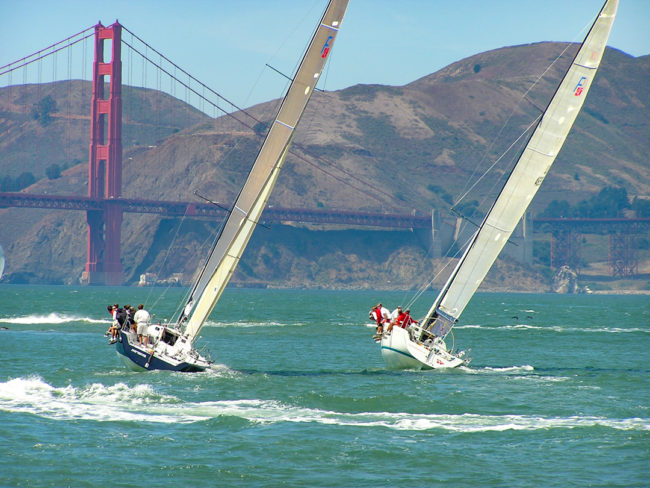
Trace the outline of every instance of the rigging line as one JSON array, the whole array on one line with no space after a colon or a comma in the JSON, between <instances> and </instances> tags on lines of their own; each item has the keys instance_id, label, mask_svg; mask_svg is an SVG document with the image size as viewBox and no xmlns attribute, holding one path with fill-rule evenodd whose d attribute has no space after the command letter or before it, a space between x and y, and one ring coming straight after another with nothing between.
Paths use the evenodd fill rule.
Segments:
<instances>
[{"instance_id":1,"label":"rigging line","mask_svg":"<svg viewBox=\"0 0 650 488\"><path fill-rule=\"evenodd\" d=\"M373 198L382 204L387 205L396 210L400 210L403 208L395 206L392 202L397 198L408 204L413 202L408 202L395 195L391 194L372 184L366 180L362 183L376 192L384 195L389 200L384 200L379 198L374 194L363 190L354 186L350 183L326 172L321 168L310 163L303 158L300 158L304 161L320 170L344 184ZM348 171L321 157L316 155L309 155L321 163L326 164L356 181L363 181ZM326 84L332 57L330 57L327 62L324 68L325 76L321 76L318 81ZM294 148L300 148L306 154L310 154L300 145L295 143ZM323 93L327 96L327 91L318 89ZM290 154L296 155L290 148ZM336 50L333 50L333 56L335 56Z\"/></svg>"},{"instance_id":2,"label":"rigging line","mask_svg":"<svg viewBox=\"0 0 650 488\"><path fill-rule=\"evenodd\" d=\"M474 221L459 214L453 207L449 209L456 215L460 215L461 219L462 219L460 228L458 230L458 236L466 229L469 224L475 225L477 229L472 236L469 241L466 242L461 249L464 249L464 247L470 245L474 235L478 233L486 222L487 217L494 203L494 201L488 210L482 218L481 223L477 225ZM504 173L501 178L497 178L493 183L487 193L489 196L504 178L506 182L510 175ZM514 162L510 163L513 167L510 173L514 172L514 167L520 154L513 155ZM510 240L510 237L507 242L517 246L519 245ZM487 199L487 194L486 197L481 200L483 204ZM505 156L510 149L502 155ZM505 185L505 182L500 185ZM523 148L521 152L523 153Z\"/></svg>"},{"instance_id":3,"label":"rigging line","mask_svg":"<svg viewBox=\"0 0 650 488\"><path fill-rule=\"evenodd\" d=\"M412 296L409 300L407 297L407 293L410 291L408 290L404 290L403 301L406 301L406 305L402 309L405 310L412 307L415 303L416 299L415 300ZM432 246L428 247L424 260L428 259L431 254L433 244L432 242ZM420 294L419 296L423 293L424 289ZM428 287L428 283L426 286Z\"/></svg>"},{"instance_id":4,"label":"rigging line","mask_svg":"<svg viewBox=\"0 0 650 488\"><path fill-rule=\"evenodd\" d=\"M311 14L315 7L313 2L304 12L300 20L288 23L283 26L286 29L281 32L286 33L282 38L278 37L278 42L275 51L268 56L269 61L270 60L277 58L279 53L285 48L289 39L296 35L301 26L305 25L307 19L311 19ZM258 75L245 98L245 103L247 103L253 93L257 89L265 69L263 66L259 71ZM309 44L304 48L302 54L295 63L291 72L295 74L299 65L305 54L308 48ZM320 22L312 32L311 38L312 38L320 26ZM286 93L287 85L286 85L281 92ZM287 27L291 27L291 32L287 31ZM319 18L322 18L322 12L321 14ZM282 100L283 96L279 98Z\"/></svg>"},{"instance_id":5,"label":"rigging line","mask_svg":"<svg viewBox=\"0 0 650 488\"><path fill-rule=\"evenodd\" d=\"M401 207L394 206L389 200L385 200L372 193L349 182L342 178L335 175L323 168L310 161L302 155L291 150L290 149L289 153L311 166L315 168L345 185L359 192L371 197L379 202L389 206L394 209L401 210ZM366 182L363 183L376 191L385 195L389 198L393 198L395 197L373 186ZM346 172L317 156L311 156L313 157L321 162L341 171L345 174ZM304 150L300 145L296 144L294 146ZM353 176L357 181L362 181Z\"/></svg>"},{"instance_id":6,"label":"rigging line","mask_svg":"<svg viewBox=\"0 0 650 488\"><path fill-rule=\"evenodd\" d=\"M195 271L196 279L193 275L193 282L192 287L187 295L187 296L182 307L180 312L177 319L174 319L179 326L183 317L188 318L185 314L185 310L190 303L195 303L194 294L198 287L215 252L219 240L224 231L228 216L227 216L220 224L220 226L216 233L211 245L211 249L206 258L201 265L198 274ZM239 193L235 200L236 203Z\"/></svg>"},{"instance_id":7,"label":"rigging line","mask_svg":"<svg viewBox=\"0 0 650 488\"><path fill-rule=\"evenodd\" d=\"M191 281L193 285L184 295L183 300L179 301L175 310L169 322L179 325L181 317L194 292L199 281L204 272L206 266L212 253L212 250L207 258L203 259L198 267L193 272ZM215 244L222 232L224 225L224 221L218 223L218 226L215 231L208 229L208 234L199 247L200 252L196 253L199 260L206 254L202 251L209 247L213 249ZM210 224L216 223L214 220L207 223Z\"/></svg>"},{"instance_id":8,"label":"rigging line","mask_svg":"<svg viewBox=\"0 0 650 488\"><path fill-rule=\"evenodd\" d=\"M546 108L544 110L522 134L517 139L499 159L501 159L522 136L535 125L535 131L540 126L544 115L547 112L560 88L569 75L571 68L578 56L589 34L596 24L594 23L589 30L572 59L567 70L564 73L556 87L554 92L547 104ZM486 224L487 216L495 205L501 194L504 190L510 177L513 173L516 166L516 161L501 188L500 192L490 208L477 233L480 232L481 228ZM519 159L521 156L528 146L526 145L519 154ZM529 141L534 136L534 131L529 137ZM568 44L562 54L568 49L569 45ZM559 55L554 61L555 62L559 59ZM601 13L605 7L603 6ZM549 66L545 72L551 67ZM495 165L493 164L491 168Z\"/></svg>"},{"instance_id":9,"label":"rigging line","mask_svg":"<svg viewBox=\"0 0 650 488\"><path fill-rule=\"evenodd\" d=\"M366 180L362 180L343 168L341 168L334 163L318 155L311 154L304 146L298 143L294 142L289 150L289 154L329 176L343 184L352 188L357 191L362 193L391 208L397 210L402 210L402 207L395 206L392 202L397 197L377 187ZM304 155L308 155L311 158L340 172L356 181L362 182L367 187L380 194L383 194L387 199L378 198L377 195L367 191L366 189L355 186L346 180L331 173L307 159ZM296 148L301 150L303 154L296 152Z\"/></svg>"},{"instance_id":10,"label":"rigging line","mask_svg":"<svg viewBox=\"0 0 650 488\"><path fill-rule=\"evenodd\" d=\"M538 107L536 103L528 97L529 93L539 84L542 79L548 72L566 53L572 44L568 43L566 47L561 52L544 70L525 91L519 99L517 107L522 100L526 100L543 114L545 109ZM473 179L477 169L481 166L487 157L488 153L500 137L514 115L515 108L513 108L499 131L483 154L481 159L468 179L466 185ZM470 190L466 191L455 203L454 206L461 202L476 185L475 183ZM489 167L479 179L479 182L489 171L493 170L494 164ZM501 154L500 158L502 157L510 150L512 146L507 149ZM520 136L527 132L529 129L528 127Z\"/></svg>"},{"instance_id":11,"label":"rigging line","mask_svg":"<svg viewBox=\"0 0 650 488\"><path fill-rule=\"evenodd\" d=\"M227 212L228 216L234 208L239 211L244 216L244 220L248 221L265 228L270 230L270 226L268 226L262 221L256 221L249 218L247 213L242 209L235 205L232 210L224 206L219 203L209 199L203 196L196 191L194 191L194 194L205 201L218 207Z\"/></svg>"},{"instance_id":12,"label":"rigging line","mask_svg":"<svg viewBox=\"0 0 650 488\"><path fill-rule=\"evenodd\" d=\"M71 98L72 82L67 82L67 94L66 113L67 117L66 120L65 129L66 151L65 149L66 164L70 163L70 150L71 128ZM67 78L69 81L72 77L72 50L67 50Z\"/></svg>"},{"instance_id":13,"label":"rigging line","mask_svg":"<svg viewBox=\"0 0 650 488\"><path fill-rule=\"evenodd\" d=\"M342 168L322 157L318 155L310 154L306 148L298 143L294 142L293 146L289 150L289 154L294 156L347 186L349 186L353 189L369 196L381 203L390 207L396 210L402 210L402 208L397 206L392 203L397 197L385 191L366 180L361 180L350 172ZM379 194L381 194L388 199L386 200L377 197L377 195L362 188L356 187L347 181L328 172L319 166L309 161L303 156L297 153L294 149L300 149L303 153L308 155L320 163L331 167L356 181L362 182L367 187ZM327 92L324 92L326 97Z\"/></svg>"},{"instance_id":14,"label":"rigging line","mask_svg":"<svg viewBox=\"0 0 650 488\"><path fill-rule=\"evenodd\" d=\"M186 205L186 208L182 218L177 227L171 242L164 257L162 262L159 267L159 275L161 274L166 263L171 253L171 251L178 237L181 228L186 219L188 209ZM160 295L156 299L151 306L152 309L156 307L158 303L167 293L171 287L171 285L169 282L168 285ZM148 302L153 292L153 289L151 289L145 303L149 303Z\"/></svg>"},{"instance_id":15,"label":"rigging line","mask_svg":"<svg viewBox=\"0 0 650 488\"><path fill-rule=\"evenodd\" d=\"M450 256L449 257L449 253L458 240L454 240L450 245L445 253L446 262L442 268L429 280L422 284L420 288L416 293L410 303L412 305L416 302L425 291L431 286L433 286L434 281L452 264L452 260L456 258L464 252L464 250L473 239L473 234L462 244L464 245L458 247L454 255Z\"/></svg>"},{"instance_id":16,"label":"rigging line","mask_svg":"<svg viewBox=\"0 0 650 488\"><path fill-rule=\"evenodd\" d=\"M153 289L150 289L145 300L146 307L151 309L155 309L159 301L164 298L171 285L168 283L167 287L163 291L161 294L157 295L157 298L150 304L150 300L153 293ZM184 214L172 239L172 243L167 247L167 251L163 260L159 267L160 271L158 274L159 277L161 273L173 246L173 244L176 238L185 218Z\"/></svg>"},{"instance_id":17,"label":"rigging line","mask_svg":"<svg viewBox=\"0 0 650 488\"><path fill-rule=\"evenodd\" d=\"M459 199L457 203L463 200L478 184L505 156L522 138L525 135L539 122L543 114L539 114L533 121L516 139L488 168L476 181Z\"/></svg>"},{"instance_id":18,"label":"rigging line","mask_svg":"<svg viewBox=\"0 0 650 488\"><path fill-rule=\"evenodd\" d=\"M267 63L265 63L265 67L266 66L272 70L279 74L285 78L290 81L293 81L293 79L279 70L275 68ZM325 90L318 88L314 85L314 91L323 92L325 92ZM329 67L329 62L328 65Z\"/></svg>"},{"instance_id":19,"label":"rigging line","mask_svg":"<svg viewBox=\"0 0 650 488\"><path fill-rule=\"evenodd\" d=\"M398 207L391 203L394 196L364 181L365 186L370 186L373 190L386 196L389 200L384 200L377 198L377 196L351 184L344 180L335 176L316 165L308 161L302 156L291 150L288 152L340 182L375 199L381 203L386 205L390 205L392 209L401 210L401 207ZM236 105L203 83L198 80L164 56L126 28L125 29L133 36L183 73L202 87L228 103L239 111L252 119L257 123L262 122L245 110L240 108ZM202 99L202 95L188 85L176 78L161 66L152 61L123 39L122 42L159 69L163 71L179 83ZM205 100L212 106L238 122L249 129L254 131L254 127L243 121L231 113L221 108L210 100ZM326 163L349 176L359 181L359 180L349 173L342 169L337 167L332 163ZM322 163L326 161L321 158L313 156ZM300 147L297 143L294 147ZM302 150L307 154L309 152Z\"/></svg>"},{"instance_id":20,"label":"rigging line","mask_svg":"<svg viewBox=\"0 0 650 488\"><path fill-rule=\"evenodd\" d=\"M452 212L464 221L466 221L470 224L477 228L477 229L481 227L482 224L478 223L472 219L468 217L465 216L459 212L452 208ZM513 241L509 238L506 242L513 245L517 247L520 245ZM495 228L504 232L506 231L504 229L500 229L492 225L486 224L487 225L493 228ZM493 189L495 185L496 187L496 182L493 186Z\"/></svg>"},{"instance_id":21,"label":"rigging line","mask_svg":"<svg viewBox=\"0 0 650 488\"><path fill-rule=\"evenodd\" d=\"M0 68L0 70L6 69L4 71L0 71L0 76L31 64L35 62L39 61L62 50L72 46L94 35L94 33L92 33L71 43L33 59L25 62L19 65L12 68L7 68L10 66L24 60L32 56L30 56L14 62ZM44 50L42 50L35 54L41 53ZM59 43L55 44L58 45Z\"/></svg>"},{"instance_id":22,"label":"rigging line","mask_svg":"<svg viewBox=\"0 0 650 488\"><path fill-rule=\"evenodd\" d=\"M402 208L390 203L396 197L364 181L364 185L371 187L375 191L382 194L390 200L385 200L377 197L377 195L356 186L341 178L336 176L315 164L307 160L304 156L297 154L294 150L290 150L289 153L345 185L349 186L357 191L367 195L385 205L389 205L392 209L401 210ZM158 68L201 99L202 95L187 84L175 77L161 66L155 63L123 39L122 42L150 63ZM190 78L215 95L229 103L243 113L259 123L262 122L244 110L239 108L213 90L197 80L180 68L179 69ZM254 131L254 127L235 116L232 112L228 112L220 107L210 100L206 100L206 102L229 117L251 130ZM344 170L327 161L320 157L311 155L316 159L359 181L360 180ZM299 145L295 144L295 148L301 148L305 153L310 154ZM142 40L137 38L146 45Z\"/></svg>"}]
</instances>

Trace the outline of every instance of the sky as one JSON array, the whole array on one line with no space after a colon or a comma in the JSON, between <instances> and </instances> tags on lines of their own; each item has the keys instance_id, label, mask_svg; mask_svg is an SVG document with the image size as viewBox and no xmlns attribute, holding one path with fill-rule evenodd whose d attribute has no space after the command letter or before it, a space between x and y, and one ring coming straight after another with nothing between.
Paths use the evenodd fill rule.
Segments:
<instances>
[{"instance_id":1,"label":"sky","mask_svg":"<svg viewBox=\"0 0 650 488\"><path fill-rule=\"evenodd\" d=\"M270 65L289 76L293 73L326 4L325 0L114 0L90 2L86 0L0 0L0 67L42 49L96 24L110 25L116 20L189 73L239 106L245 107L282 96L287 85L285 78L265 66ZM602 0L351 0L319 88L333 91L358 84L404 85L466 57L500 47L545 41L581 41L602 5ZM650 0L621 0L608 45L634 56L650 55ZM12 83L35 76L33 69L31 75L14 75ZM10 83L0 75L0 88ZM55 68L41 70L51 77ZM57 68L59 76L66 68ZM68 63L77 64L76 57Z\"/></svg>"}]
</instances>

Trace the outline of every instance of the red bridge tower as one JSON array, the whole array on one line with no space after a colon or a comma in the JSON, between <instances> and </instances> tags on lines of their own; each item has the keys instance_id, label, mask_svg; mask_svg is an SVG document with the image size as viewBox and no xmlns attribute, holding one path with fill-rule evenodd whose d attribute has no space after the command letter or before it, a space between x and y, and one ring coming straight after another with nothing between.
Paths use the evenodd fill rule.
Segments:
<instances>
[{"instance_id":1,"label":"red bridge tower","mask_svg":"<svg viewBox=\"0 0 650 488\"><path fill-rule=\"evenodd\" d=\"M111 205L110 200L121 197L122 161L121 118L122 114L121 81L121 34L122 26L116 21L113 25L105 27L100 23L95 26L95 55L93 69L91 119L91 139L89 151L88 196L92 199L104 201L103 210L87 210L88 235L87 246L87 262L81 280L83 284L112 285L122 284L122 267L120 257L122 210L121 205ZM104 62L104 49L106 40L112 40L112 54L110 62ZM108 75L108 98L106 98L105 80Z\"/></svg>"}]
</instances>

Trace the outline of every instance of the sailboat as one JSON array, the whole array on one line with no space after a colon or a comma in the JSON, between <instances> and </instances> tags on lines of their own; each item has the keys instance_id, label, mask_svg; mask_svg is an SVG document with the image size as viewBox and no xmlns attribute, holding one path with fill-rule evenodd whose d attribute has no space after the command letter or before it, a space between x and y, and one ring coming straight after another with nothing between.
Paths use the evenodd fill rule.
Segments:
<instances>
[{"instance_id":1,"label":"sailboat","mask_svg":"<svg viewBox=\"0 0 650 488\"><path fill-rule=\"evenodd\" d=\"M510 175L489 211L468 243L459 261L424 318L420 322L407 328L393 327L390 333L384 332L380 339L382 356L389 367L396 369L425 369L454 368L467 363L466 354L453 352L447 347L445 340L503 248L538 190L561 148L583 104L603 55L616 13L619 0L607 0L602 8L520 156Z\"/></svg>"},{"instance_id":2,"label":"sailboat","mask_svg":"<svg viewBox=\"0 0 650 488\"><path fill-rule=\"evenodd\" d=\"M149 334L153 339L151 346L140 346L133 332L121 330L116 345L117 352L137 369L154 370L168 370L188 372L202 371L210 366L211 360L199 353L194 344L202 328L234 272L267 203L289 149L297 125L320 77L325 64L330 54L349 0L330 0L312 38L258 154L246 181L239 194L202 269L199 274L177 319L173 326L158 325L150 326Z\"/></svg>"}]
</instances>

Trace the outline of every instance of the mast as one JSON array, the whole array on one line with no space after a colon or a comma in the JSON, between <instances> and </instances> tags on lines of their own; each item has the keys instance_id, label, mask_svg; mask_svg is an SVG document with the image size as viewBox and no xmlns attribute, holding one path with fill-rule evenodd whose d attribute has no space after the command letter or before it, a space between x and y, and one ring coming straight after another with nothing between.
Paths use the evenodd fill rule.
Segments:
<instances>
[{"instance_id":1,"label":"mast","mask_svg":"<svg viewBox=\"0 0 650 488\"><path fill-rule=\"evenodd\" d=\"M179 319L179 325L189 318L185 332L190 341L196 337L229 281L254 230L271 193L292 141L295 129L314 90L332 47L349 0L330 0L290 86L245 183L241 190L204 267L187 301Z\"/></svg>"},{"instance_id":2,"label":"mast","mask_svg":"<svg viewBox=\"0 0 650 488\"><path fill-rule=\"evenodd\" d=\"M452 328L503 248L538 190L561 148L583 104L603 55L616 13L619 0L607 0L581 46L503 188L424 320L423 324L429 324L435 316L433 334L444 337Z\"/></svg>"}]
</instances>

